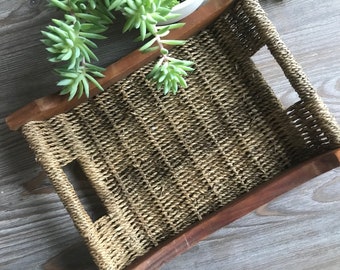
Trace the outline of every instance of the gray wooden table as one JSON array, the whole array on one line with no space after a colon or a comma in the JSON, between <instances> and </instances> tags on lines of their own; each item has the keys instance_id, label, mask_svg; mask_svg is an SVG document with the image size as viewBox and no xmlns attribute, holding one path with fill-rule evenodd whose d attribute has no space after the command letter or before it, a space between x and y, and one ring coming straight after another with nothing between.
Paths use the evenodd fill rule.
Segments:
<instances>
[{"instance_id":1,"label":"gray wooden table","mask_svg":"<svg viewBox=\"0 0 340 270\"><path fill-rule=\"evenodd\" d=\"M81 239L45 175L35 161L32 153L19 133L9 131L4 122L4 117L21 106L34 99L56 91L55 83L56 78L52 70L52 65L46 61L47 54L39 41L42 37L39 31L47 24L51 16L56 14L45 7L46 1L32 0L0 0L0 182L0 270L41 269L77 269L82 270L95 268ZM340 169L336 169L284 195L215 233L188 252L164 266L163 269L281 269L299 270L304 269L340 269ZM321 96L340 123L340 0L261 0L263 6L297 59L302 65ZM286 106L294 100L294 96L280 71L266 51L262 50L253 58ZM131 42L134 35L122 36L119 29L111 31L110 39L102 43L102 49L99 53L102 60L101 64L106 65L132 50L136 45ZM92 201L92 195L85 180L77 187L84 199L86 194Z\"/></svg>"}]
</instances>

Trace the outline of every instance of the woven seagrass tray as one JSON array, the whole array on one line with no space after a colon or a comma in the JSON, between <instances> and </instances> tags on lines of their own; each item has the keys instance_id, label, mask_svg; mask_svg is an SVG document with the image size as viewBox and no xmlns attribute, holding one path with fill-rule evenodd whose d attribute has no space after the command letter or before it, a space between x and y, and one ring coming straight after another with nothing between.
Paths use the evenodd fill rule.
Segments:
<instances>
[{"instance_id":1,"label":"woven seagrass tray","mask_svg":"<svg viewBox=\"0 0 340 270\"><path fill-rule=\"evenodd\" d=\"M8 125L13 129L20 128L42 166L46 171L100 269L155 269L171 258L183 252L211 233L281 194L319 174L339 166L340 129L322 102L256 0L244 0L234 1L210 0L186 20L186 28L173 32L173 37L184 38L193 35L184 47L172 50L172 54L195 61L197 65L195 71L188 79L189 89L180 91L177 96L165 97L145 78L152 65L146 63L156 58L155 54L142 55L138 52L134 52L108 68L106 76L101 82L108 90L97 95L98 90L92 89L93 99L68 102L61 96L51 96L35 101L7 118ZM251 56L264 46L268 48L299 96L299 101L287 109L283 107L252 61ZM85 210L62 168L76 159L100 198L107 214L93 221Z\"/></svg>"}]
</instances>

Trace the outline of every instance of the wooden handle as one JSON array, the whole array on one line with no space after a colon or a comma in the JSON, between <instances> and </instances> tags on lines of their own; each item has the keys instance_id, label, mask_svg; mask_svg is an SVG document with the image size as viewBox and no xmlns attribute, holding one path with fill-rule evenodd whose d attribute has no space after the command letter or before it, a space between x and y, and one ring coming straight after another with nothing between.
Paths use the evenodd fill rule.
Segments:
<instances>
[{"instance_id":1,"label":"wooden handle","mask_svg":"<svg viewBox=\"0 0 340 270\"><path fill-rule=\"evenodd\" d=\"M69 101L67 96L61 96L57 94L53 94L48 96L38 99L18 110L7 117L6 122L8 126L11 130L17 130L30 121L34 121L45 120L55 115L66 112L70 110L85 101L86 101L86 97ZM209 0L209 1L184 20L185 26L179 29L174 29L168 37L170 39L187 39L206 27L214 21L234 0ZM158 57L159 53L157 51L143 55L139 50L136 50L106 68L105 74L104 72L105 77L98 80L104 89L124 78L133 72L137 70ZM96 95L101 91L92 84L90 87L90 98Z\"/></svg>"}]
</instances>

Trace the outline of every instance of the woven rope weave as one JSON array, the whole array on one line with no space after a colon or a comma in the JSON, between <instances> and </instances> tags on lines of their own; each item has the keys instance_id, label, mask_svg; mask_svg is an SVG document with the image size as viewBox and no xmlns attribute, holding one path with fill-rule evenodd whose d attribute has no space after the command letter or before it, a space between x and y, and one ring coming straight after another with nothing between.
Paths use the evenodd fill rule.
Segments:
<instances>
[{"instance_id":1,"label":"woven rope weave","mask_svg":"<svg viewBox=\"0 0 340 270\"><path fill-rule=\"evenodd\" d=\"M24 126L23 132L36 154L38 160L47 172L76 225L85 239L96 262L101 269L121 269L165 239L170 237L264 182L306 159L340 146L339 129L317 96L297 64L288 52L257 2L253 0L237 1L239 2L212 26L191 39L185 47L172 51L177 56L195 61L197 65L195 72L188 78L189 89L180 91L177 96L165 97L158 93L145 77L152 65L146 66L86 103L65 114L58 115L47 121L31 122ZM264 45L269 47L302 100L285 110L252 62L250 57ZM108 214L93 223L80 203L62 168L73 160L79 162L106 209Z\"/></svg>"}]
</instances>

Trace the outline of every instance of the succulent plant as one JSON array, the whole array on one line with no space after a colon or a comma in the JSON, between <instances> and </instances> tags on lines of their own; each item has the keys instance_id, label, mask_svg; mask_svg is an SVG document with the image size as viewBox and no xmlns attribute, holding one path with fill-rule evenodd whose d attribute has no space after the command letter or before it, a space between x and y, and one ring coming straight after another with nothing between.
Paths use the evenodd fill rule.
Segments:
<instances>
[{"instance_id":1,"label":"succulent plant","mask_svg":"<svg viewBox=\"0 0 340 270\"><path fill-rule=\"evenodd\" d=\"M64 14L63 19L52 19L53 24L48 26L46 31L41 31L44 37L43 42L50 53L49 62L61 62L65 64L55 70L61 78L57 85L63 87L60 94L69 95L69 99L84 95L89 96L89 82L95 84L99 89L103 90L96 78L103 77L103 68L95 65L91 62L99 60L93 51L97 46L93 40L106 39L104 33L115 19L114 12L121 12L126 19L123 32L133 29L139 29L139 36L137 40L146 42L140 49L144 53L156 50L160 52L160 58L152 70L148 77L155 81L157 89L162 89L165 94L171 93L176 94L179 87L187 87L185 79L187 72L192 71L193 62L170 57L165 45L177 46L185 44L186 40L169 40L165 38L172 29L183 27L182 23L158 26L158 22L163 22L174 16L170 12L172 7L177 4L178 0L62 0L49 0L49 5L60 9Z\"/></svg>"}]
</instances>

